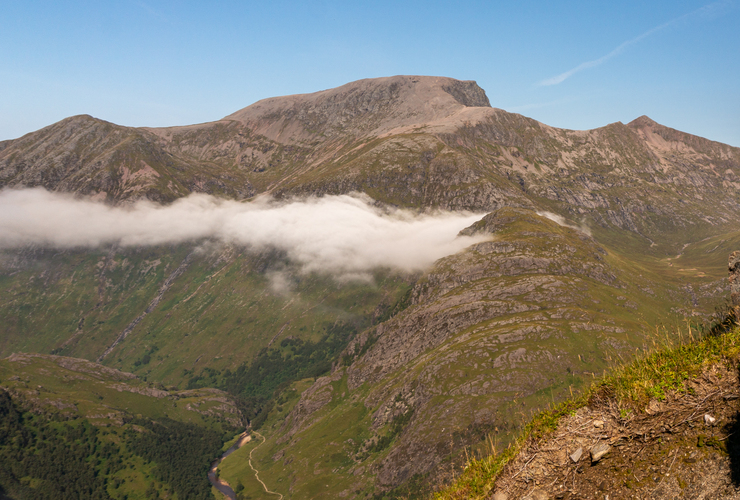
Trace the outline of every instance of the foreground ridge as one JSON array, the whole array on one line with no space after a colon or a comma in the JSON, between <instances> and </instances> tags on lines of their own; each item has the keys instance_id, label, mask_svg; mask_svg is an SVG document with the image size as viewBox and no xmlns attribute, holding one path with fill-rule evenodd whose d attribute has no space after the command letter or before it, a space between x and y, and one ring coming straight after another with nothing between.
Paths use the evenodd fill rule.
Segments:
<instances>
[{"instance_id":1,"label":"foreground ridge","mask_svg":"<svg viewBox=\"0 0 740 500\"><path fill-rule=\"evenodd\" d=\"M643 358L620 367L585 393L538 415L531 421L515 446L481 459L471 461L456 482L436 495L437 499L459 498L528 499L642 498L649 499L688 498L740 498L740 345L740 330L735 312L740 304L740 297L734 292L740 275L739 252L733 252L729 259L730 281L733 286L732 302L724 318L697 340L690 326L686 344L661 348Z\"/></svg>"}]
</instances>

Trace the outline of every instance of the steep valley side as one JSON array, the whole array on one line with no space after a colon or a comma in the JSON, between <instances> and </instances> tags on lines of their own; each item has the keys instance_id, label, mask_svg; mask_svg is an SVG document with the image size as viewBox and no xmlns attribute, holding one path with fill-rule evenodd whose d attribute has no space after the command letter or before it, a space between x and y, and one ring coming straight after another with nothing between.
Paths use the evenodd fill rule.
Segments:
<instances>
[{"instance_id":1,"label":"steep valley side","mask_svg":"<svg viewBox=\"0 0 740 500\"><path fill-rule=\"evenodd\" d=\"M675 266L689 255L676 259L632 258L631 250L603 246L578 229L561 226L526 209L500 209L469 229L492 232L492 239L440 261L416 283L411 292L411 305L393 318L364 332L346 348L342 363L303 392L284 400L263 425L261 432L267 436L267 446L254 454L265 481L288 498L363 497L408 483L444 481L464 459L461 449L480 446L485 439L493 439L504 448L532 412L569 395L619 361L650 348L656 339L655 325L671 323L696 313L707 318L727 294L724 266L691 271ZM714 258L723 262L721 247L740 243L737 232L729 240L704 241L703 253L716 247Z\"/></svg>"}]
</instances>

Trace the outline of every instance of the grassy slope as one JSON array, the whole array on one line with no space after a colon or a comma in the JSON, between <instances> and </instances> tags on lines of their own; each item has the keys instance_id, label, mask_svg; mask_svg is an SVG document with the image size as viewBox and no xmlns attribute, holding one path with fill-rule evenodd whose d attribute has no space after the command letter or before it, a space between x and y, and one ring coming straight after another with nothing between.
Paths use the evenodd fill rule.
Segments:
<instances>
[{"instance_id":1,"label":"grassy slope","mask_svg":"<svg viewBox=\"0 0 740 500\"><path fill-rule=\"evenodd\" d=\"M166 497L177 498L170 487L156 478L155 463L148 461L131 449L131 432L135 436L144 429L134 419L160 420L165 418L194 425L200 428L216 430L226 440L238 429L239 419L235 409L227 400L224 393L208 389L188 391L166 391L127 374L106 369L102 366L76 359L52 356L21 355L0 360L0 387L10 392L15 400L38 416L34 417L40 426L46 420L65 422L51 425L78 425L87 421L100 429L99 436L103 443L113 443L119 446L119 453L97 465L98 473L108 481L108 493L114 498L142 499L149 498L147 490L153 487ZM113 465L120 457L122 465Z\"/></svg>"},{"instance_id":2,"label":"grassy slope","mask_svg":"<svg viewBox=\"0 0 740 500\"><path fill-rule=\"evenodd\" d=\"M502 452L494 453L479 459L473 459L465 465L464 470L457 479L434 495L435 500L470 499L486 499L496 483L496 479L507 464L514 459L525 443L544 441L557 427L562 418L587 405L594 396L607 397L625 414L645 414L650 399L665 400L668 393L679 396L690 389L687 382L700 374L707 366L718 363L734 363L740 353L740 328L735 324L727 332L717 331L695 341L691 330L684 331L680 339L675 333L669 338L672 345L665 344L646 355L614 369L611 373L585 389L576 397L567 399L551 409L538 413L526 425L515 441ZM681 339L689 342L680 344Z\"/></svg>"},{"instance_id":3,"label":"grassy slope","mask_svg":"<svg viewBox=\"0 0 740 500\"><path fill-rule=\"evenodd\" d=\"M649 349L658 334L652 325L677 323L693 312L709 316L718 296L725 296L724 247L740 243L737 233L690 245L678 260L635 250L640 247L607 248L604 265L619 271L617 283L612 286L587 278L559 274L556 279L533 272L524 275L499 277L463 284L444 293L446 297L465 294L469 289L500 290L531 279L542 279L546 290L535 290L503 299L512 304L541 304L531 310L500 315L458 332L443 343L374 384L366 384L352 392L346 388L346 376L337 371L330 402L310 418L313 423L288 439L289 424L283 425L290 405L271 415L262 430L269 440L254 453L254 462L266 483L289 498L315 498L344 492L351 497L363 497L372 493L376 474L392 452L409 448L409 442L435 444L444 436L459 449L464 444L482 448L481 438L497 427L499 444L511 443L521 430L521 424L534 412L590 384L593 377L637 353ZM407 428L392 441L397 450L386 448L358 457L359 444L389 434L391 424L373 425L375 413L397 394L416 384L422 384L432 396L414 415ZM499 241L524 241L535 254L546 255L555 235L572 235L573 231L548 222L522 220L496 235ZM522 348L529 353L526 363L512 363L492 370L489 360L510 355ZM246 485L252 470L233 468L224 473ZM694 306L685 285L707 289ZM442 260L431 273L444 274L445 266L453 266L462 256ZM399 469L406 467L402 453L396 459ZM415 314L412 306L395 319ZM453 453L447 459L460 460L460 455ZM466 256L486 262L485 254L475 257ZM540 307L545 296L548 302L544 310ZM483 386L485 381L493 383L492 388ZM495 415L486 420L479 415ZM677 304L684 306L671 312ZM505 342L491 340L508 338Z\"/></svg>"},{"instance_id":4,"label":"grassy slope","mask_svg":"<svg viewBox=\"0 0 740 500\"><path fill-rule=\"evenodd\" d=\"M341 321L355 324L358 329L369 326L379 304L393 305L408 288L408 278L387 272L376 272L374 283L349 283L341 285L328 276L301 273L278 256L238 253L229 248L220 248L212 252L195 255L183 273L172 284L159 303L106 359L105 363L167 384L178 384L186 380L183 369L197 373L204 368L231 369L251 360L260 350L289 336L308 341L318 341L325 326ZM111 252L44 252L29 256L18 271L0 274L0 292L4 298L0 306L0 317L7 318L0 341L0 356L16 352L42 352L96 359L136 317L145 311L164 282L192 251L193 247L183 245L171 248L117 249Z\"/></svg>"},{"instance_id":5,"label":"grassy slope","mask_svg":"<svg viewBox=\"0 0 740 500\"><path fill-rule=\"evenodd\" d=\"M544 316L535 311L514 313L481 323L446 341L410 370L402 370L374 390L393 396L409 380L435 369L439 393L430 400L430 416L445 410L450 404L464 415L498 410L494 424L513 437L523 415L563 397L614 362L617 353L601 342L618 340L622 357L628 354L625 345L642 348L649 344L650 324L675 321L695 311L707 314L723 291L726 251L740 243L740 233L730 233L688 245L680 257L656 255L639 239L620 238L622 247L607 246L607 265L621 270L620 281L625 287L618 292L594 280L562 280L560 295L573 299ZM314 340L322 325L343 317L367 326L377 303L392 304L409 286L398 276L378 274L375 286L355 285L340 287L326 277L301 275L278 261L293 290L284 296L271 290L268 258L243 254L215 252L196 258L156 307L106 361L156 381L174 384L183 383L183 369L236 367L263 347L285 326L277 341L290 335ZM5 287L4 317L11 318L2 341L5 354L16 351L57 352L95 358L155 295L163 280L184 260L190 249L180 246L172 249L118 250L107 265L108 252L45 254L15 275L4 275L0 284ZM365 410L362 402L370 396L371 387L352 393L337 390L331 404L316 415L317 421L286 453L294 458L285 471L270 458L286 446L274 443L289 407L285 405L270 417L264 433L270 440L254 454L266 481L277 488L296 478L297 496L322 494L322 481L335 491L370 492L373 475L366 464L382 464L390 449L372 452L358 467L365 467L363 474L353 475L358 468L350 458L362 442L388 434L388 423L371 431L376 404ZM487 339L514 333L519 327L551 332L495 348L487 354L495 357L520 348L566 356L545 379L530 382L532 389L512 400L513 391L452 396L454 390L490 374L476 353ZM487 428L455 421L450 439L457 445L475 442ZM425 432L417 438L430 439L449 429L442 419L417 418L411 424ZM572 331L572 323L585 323L591 321L632 333L589 334L589 330ZM514 284L521 278L511 277L462 285L453 295L475 286L492 290ZM452 349L468 361L462 369L444 358ZM297 458L303 454L307 464L321 463L317 473ZM699 301L693 307L687 285L691 285ZM548 245L547 240L529 239L534 248ZM356 445L341 444L332 454L320 450L336 447L350 438ZM75 338L80 316L85 316L81 335ZM520 376L521 368L494 377ZM508 299L514 303L534 300L515 296ZM511 235L534 228L510 228ZM678 304L684 304L672 313L661 313ZM548 231L563 232L551 223ZM140 363L149 352L149 363ZM597 233L597 238L611 240Z\"/></svg>"}]
</instances>

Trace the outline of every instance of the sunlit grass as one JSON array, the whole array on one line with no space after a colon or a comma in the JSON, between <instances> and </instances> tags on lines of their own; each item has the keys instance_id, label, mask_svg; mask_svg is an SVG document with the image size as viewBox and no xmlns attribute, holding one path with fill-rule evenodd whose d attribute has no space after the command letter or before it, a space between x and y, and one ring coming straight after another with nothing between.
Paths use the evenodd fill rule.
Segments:
<instances>
[{"instance_id":1,"label":"sunlit grass","mask_svg":"<svg viewBox=\"0 0 740 500\"><path fill-rule=\"evenodd\" d=\"M460 475L452 483L433 495L434 500L483 499L492 491L497 478L504 468L521 450L528 441L542 439L556 429L561 418L568 415L585 406L597 395L613 399L625 415L642 411L651 399L663 400L671 393L681 393L686 391L686 381L701 374L706 366L736 359L740 354L740 327L730 314L706 328L697 330L688 324L682 332L665 333L663 342L655 344L653 349L643 357L616 367L601 379L596 381L582 393L534 416L514 442L503 450L497 450L490 435L487 441L487 456L469 461Z\"/></svg>"}]
</instances>

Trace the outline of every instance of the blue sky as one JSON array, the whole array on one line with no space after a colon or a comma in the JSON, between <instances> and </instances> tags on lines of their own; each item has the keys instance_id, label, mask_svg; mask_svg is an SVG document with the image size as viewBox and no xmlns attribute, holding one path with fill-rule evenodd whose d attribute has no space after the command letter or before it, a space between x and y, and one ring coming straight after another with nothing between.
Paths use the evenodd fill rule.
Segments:
<instances>
[{"instance_id":1,"label":"blue sky","mask_svg":"<svg viewBox=\"0 0 740 500\"><path fill-rule=\"evenodd\" d=\"M683 0L642 2L530 1L507 2L395 1L358 2L344 1L293 2L129 0L51 2L0 0L0 140L15 138L74 114L87 114L126 126L172 126L216 120L265 97L325 90L357 79L404 74L435 75L476 80L486 91L493 106L525 115L559 128L590 129L618 121L628 122L644 114L668 126L740 147L740 0L709 2Z\"/></svg>"}]
</instances>

